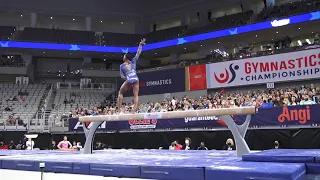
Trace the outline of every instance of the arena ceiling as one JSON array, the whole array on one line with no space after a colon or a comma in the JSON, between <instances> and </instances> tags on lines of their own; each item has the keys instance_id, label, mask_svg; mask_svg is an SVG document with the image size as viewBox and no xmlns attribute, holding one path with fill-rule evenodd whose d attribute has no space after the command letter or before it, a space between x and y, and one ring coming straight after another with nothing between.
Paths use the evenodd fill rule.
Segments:
<instances>
[{"instance_id":1,"label":"arena ceiling","mask_svg":"<svg viewBox=\"0 0 320 180\"><path fill-rule=\"evenodd\" d=\"M99 16L114 18L128 18L132 19L147 18L159 15L174 14L180 13L186 11L193 11L209 9L214 6L217 7L220 5L240 2L242 0L115 0L57 0L53 1L47 0L30 0L26 1L22 0L1 0L0 9L4 10L24 12L49 13L54 14L69 15L88 16L92 17Z\"/></svg>"}]
</instances>

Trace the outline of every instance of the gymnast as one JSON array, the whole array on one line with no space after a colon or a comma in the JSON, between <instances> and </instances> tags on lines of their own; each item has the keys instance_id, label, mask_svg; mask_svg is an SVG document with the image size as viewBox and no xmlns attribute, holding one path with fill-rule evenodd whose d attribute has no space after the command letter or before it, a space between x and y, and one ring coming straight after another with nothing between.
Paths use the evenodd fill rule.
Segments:
<instances>
[{"instance_id":1,"label":"gymnast","mask_svg":"<svg viewBox=\"0 0 320 180\"><path fill-rule=\"evenodd\" d=\"M67 140L67 136L64 136L63 140L59 142L59 144L57 146L59 150L68 150L72 148L72 144Z\"/></svg>"},{"instance_id":2,"label":"gymnast","mask_svg":"<svg viewBox=\"0 0 320 180\"><path fill-rule=\"evenodd\" d=\"M139 44L139 46L136 55L132 58L128 55L130 54L126 54L122 57L124 62L120 65L120 72L121 78L125 80L125 81L120 88L118 98L118 105L120 112L121 113L122 113L123 99L123 94L130 89L132 85L133 89L134 101L133 113L135 113L138 109L138 103L139 83L139 79L136 72L136 62L138 59L142 51L142 46L145 45L146 40L144 37Z\"/></svg>"}]
</instances>

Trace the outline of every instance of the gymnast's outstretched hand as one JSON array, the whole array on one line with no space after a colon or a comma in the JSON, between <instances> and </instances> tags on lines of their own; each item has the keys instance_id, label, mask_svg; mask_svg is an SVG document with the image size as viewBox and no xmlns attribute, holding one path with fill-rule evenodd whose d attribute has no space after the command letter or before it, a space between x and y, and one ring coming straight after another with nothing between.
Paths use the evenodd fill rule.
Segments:
<instances>
[{"instance_id":1,"label":"gymnast's outstretched hand","mask_svg":"<svg viewBox=\"0 0 320 180\"><path fill-rule=\"evenodd\" d=\"M144 38L142 39L141 40L139 44L139 45L143 46L141 45L146 45L145 41L146 43L146 39Z\"/></svg>"}]
</instances>

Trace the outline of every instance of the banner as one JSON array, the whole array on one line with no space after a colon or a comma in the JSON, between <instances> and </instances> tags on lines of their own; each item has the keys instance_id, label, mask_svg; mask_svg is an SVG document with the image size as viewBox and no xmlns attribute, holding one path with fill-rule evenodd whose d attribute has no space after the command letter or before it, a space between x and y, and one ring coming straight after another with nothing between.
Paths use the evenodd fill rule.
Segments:
<instances>
[{"instance_id":1,"label":"banner","mask_svg":"<svg viewBox=\"0 0 320 180\"><path fill-rule=\"evenodd\" d=\"M207 89L206 69L206 65L204 64L200 65L191 66L186 68L186 72L187 76L186 75L187 83L186 90L189 91L200 90Z\"/></svg>"},{"instance_id":2,"label":"banner","mask_svg":"<svg viewBox=\"0 0 320 180\"><path fill-rule=\"evenodd\" d=\"M208 64L206 69L207 69L207 88L215 88L236 86L274 82L289 81L306 79L319 78L320 76L320 49L313 49L311 50L307 50L295 52L260 57L254 58L244 59L233 61L229 61L220 63Z\"/></svg>"},{"instance_id":3,"label":"banner","mask_svg":"<svg viewBox=\"0 0 320 180\"><path fill-rule=\"evenodd\" d=\"M253 115L249 126L253 126L256 128L269 126L276 127L283 127L301 125L306 125L306 127L316 124L320 124L320 105L310 105L306 106L289 106L279 107L264 109L260 109L256 115ZM136 120L105 122L101 125L100 130L109 131L119 131L138 130L159 129L164 130L183 129L190 129L194 128L197 129L202 128L206 129L209 128L225 128L226 126L224 122L220 119L214 116L209 116L207 117L179 118L180 119L166 119ZM70 119L69 126L69 131L82 131L82 124L76 119ZM246 116L234 116L233 118L237 124L242 124L245 120Z\"/></svg>"},{"instance_id":4,"label":"banner","mask_svg":"<svg viewBox=\"0 0 320 180\"><path fill-rule=\"evenodd\" d=\"M178 68L176 69L170 69L166 70L149 72L141 73L138 74L140 87L139 94L140 95L162 94L166 93L179 92L185 91L185 69L183 68ZM118 91L125 80L119 79L118 78L117 87ZM132 88L131 88L123 95L126 96L133 96Z\"/></svg>"}]
</instances>

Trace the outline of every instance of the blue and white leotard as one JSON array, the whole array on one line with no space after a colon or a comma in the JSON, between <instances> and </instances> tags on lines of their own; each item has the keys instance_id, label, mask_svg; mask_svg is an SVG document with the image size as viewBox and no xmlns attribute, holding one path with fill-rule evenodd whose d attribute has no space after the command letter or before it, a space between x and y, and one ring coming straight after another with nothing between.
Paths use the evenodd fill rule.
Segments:
<instances>
[{"instance_id":1,"label":"blue and white leotard","mask_svg":"<svg viewBox=\"0 0 320 180\"><path fill-rule=\"evenodd\" d=\"M128 64L122 63L120 66L120 74L121 78L127 81L132 84L133 84L140 80L139 79L136 72L136 62L138 59L141 53L141 50L138 49L138 51L133 59L132 59L130 64Z\"/></svg>"}]
</instances>

